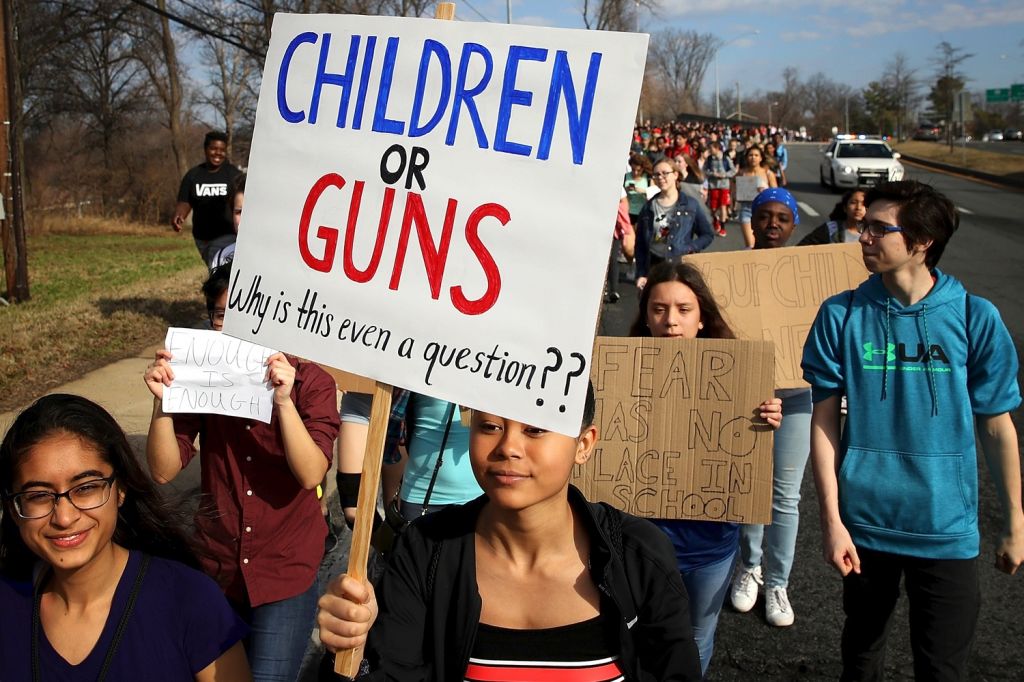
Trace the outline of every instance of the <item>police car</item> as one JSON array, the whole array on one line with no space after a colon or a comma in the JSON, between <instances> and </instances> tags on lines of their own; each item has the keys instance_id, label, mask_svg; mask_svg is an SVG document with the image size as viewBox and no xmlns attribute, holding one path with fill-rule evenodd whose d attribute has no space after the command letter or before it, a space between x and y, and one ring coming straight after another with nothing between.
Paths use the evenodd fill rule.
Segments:
<instances>
[{"instance_id":1,"label":"police car","mask_svg":"<svg viewBox=\"0 0 1024 682\"><path fill-rule=\"evenodd\" d=\"M841 189L871 186L883 181L904 179L904 167L899 162L900 154L892 150L884 140L863 135L837 135L825 149L819 171L821 186Z\"/></svg>"}]
</instances>

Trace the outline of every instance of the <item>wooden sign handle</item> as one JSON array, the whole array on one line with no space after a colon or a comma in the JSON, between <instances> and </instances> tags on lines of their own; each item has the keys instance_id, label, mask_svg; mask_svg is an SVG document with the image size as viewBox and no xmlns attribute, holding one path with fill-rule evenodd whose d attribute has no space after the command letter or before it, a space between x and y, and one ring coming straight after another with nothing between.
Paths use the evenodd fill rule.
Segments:
<instances>
[{"instance_id":1,"label":"wooden sign handle","mask_svg":"<svg viewBox=\"0 0 1024 682\"><path fill-rule=\"evenodd\" d=\"M376 511L377 494L381 473L383 451L391 409L392 386L377 381L374 392L358 497L355 524L353 530L347 574L360 582L366 578L373 524ZM354 678L358 672L363 656L363 646L339 652L335 660L335 672Z\"/></svg>"},{"instance_id":2,"label":"wooden sign handle","mask_svg":"<svg viewBox=\"0 0 1024 682\"><path fill-rule=\"evenodd\" d=\"M391 408L391 386L377 381L372 405L369 428L365 451L347 574L360 581L366 577L376 500L381 471L383 450ZM335 672L347 677L356 678L362 661L364 646L346 650L338 653L335 660ZM435 11L435 19L454 20L455 2L438 2Z\"/></svg>"}]
</instances>

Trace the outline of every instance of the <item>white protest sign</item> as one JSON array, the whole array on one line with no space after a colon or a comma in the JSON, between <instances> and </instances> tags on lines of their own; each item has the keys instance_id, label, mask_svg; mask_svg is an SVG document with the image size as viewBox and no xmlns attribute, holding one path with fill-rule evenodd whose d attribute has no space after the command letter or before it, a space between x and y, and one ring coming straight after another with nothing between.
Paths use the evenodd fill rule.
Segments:
<instances>
[{"instance_id":1,"label":"white protest sign","mask_svg":"<svg viewBox=\"0 0 1024 682\"><path fill-rule=\"evenodd\" d=\"M273 390L266 380L266 359L276 351L218 332L171 327L167 332L164 346L172 355L170 362L174 375L173 384L163 390L162 409L167 413L209 413L253 419L266 423L271 422Z\"/></svg>"},{"instance_id":2,"label":"white protest sign","mask_svg":"<svg viewBox=\"0 0 1024 682\"><path fill-rule=\"evenodd\" d=\"M565 433L578 433L603 282L646 55L647 35L388 17L276 14L258 105L247 185L244 225L238 239L225 324L226 332L370 378Z\"/></svg>"},{"instance_id":3,"label":"white protest sign","mask_svg":"<svg viewBox=\"0 0 1024 682\"><path fill-rule=\"evenodd\" d=\"M736 196L736 200L744 202L753 200L759 192L757 184L757 176L740 176L735 176Z\"/></svg>"}]
</instances>

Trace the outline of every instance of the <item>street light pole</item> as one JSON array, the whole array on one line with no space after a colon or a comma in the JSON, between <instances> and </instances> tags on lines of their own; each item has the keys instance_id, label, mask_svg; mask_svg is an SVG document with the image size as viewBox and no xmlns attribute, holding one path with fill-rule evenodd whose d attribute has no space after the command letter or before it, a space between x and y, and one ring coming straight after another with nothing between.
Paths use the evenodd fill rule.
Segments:
<instances>
[{"instance_id":1,"label":"street light pole","mask_svg":"<svg viewBox=\"0 0 1024 682\"><path fill-rule=\"evenodd\" d=\"M715 113L716 119L721 119L720 102L719 72L718 63L718 54L721 49L741 39L750 35L757 35L761 32L758 28L736 36L724 42L716 48L714 60L715 76Z\"/></svg>"}]
</instances>

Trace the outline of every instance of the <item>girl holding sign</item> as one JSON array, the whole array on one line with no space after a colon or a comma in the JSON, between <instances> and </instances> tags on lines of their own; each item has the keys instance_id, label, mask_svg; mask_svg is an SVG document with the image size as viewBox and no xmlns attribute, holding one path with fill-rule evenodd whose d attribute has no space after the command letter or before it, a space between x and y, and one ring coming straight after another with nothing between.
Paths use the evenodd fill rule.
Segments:
<instances>
[{"instance_id":1,"label":"girl holding sign","mask_svg":"<svg viewBox=\"0 0 1024 682\"><path fill-rule=\"evenodd\" d=\"M765 156L761 147L755 145L747 148L743 157L743 162L735 176L737 189L736 194L739 204L740 219L742 227L745 248L750 249L754 247L755 241L751 223L752 212L751 203L757 194L769 188L776 188L777 182L774 174L769 168L765 160ZM754 196L747 194L743 187L748 184L754 184Z\"/></svg>"},{"instance_id":2,"label":"girl holding sign","mask_svg":"<svg viewBox=\"0 0 1024 682\"><path fill-rule=\"evenodd\" d=\"M517 680L552 679L603 680L617 679L700 680L700 666L689 623L688 600L666 540L649 522L587 500L568 482L574 466L588 461L596 440L593 388L589 390L582 427L576 436L562 435L481 411L474 412L470 429L470 462L485 495L466 505L451 507L417 520L400 537L377 590L344 575L332 581L320 604L320 638L331 651L347 650L368 642L365 679L412 680Z\"/></svg>"},{"instance_id":3,"label":"girl holding sign","mask_svg":"<svg viewBox=\"0 0 1024 682\"><path fill-rule=\"evenodd\" d=\"M20 413L0 445L0 485L5 503L0 535L0 599L4 620L0 633L0 677L6 680L56 679L251 680L241 640L247 630L212 580L200 572L185 532L135 457L121 428L103 408L79 396L50 394Z\"/></svg>"},{"instance_id":4,"label":"girl holding sign","mask_svg":"<svg viewBox=\"0 0 1024 682\"><path fill-rule=\"evenodd\" d=\"M792 625L794 617L787 590L798 533L800 488L810 449L810 423L812 407L810 390L798 388L776 391L776 396L782 399L782 409L786 416L786 424L776 432L773 451L772 523L768 525L744 525L741 532L740 558L730 595L732 605L740 612L750 611L756 603L759 586L764 584L766 599L766 620L770 625L782 627ZM761 192L751 204L756 249L784 247L800 220L796 200L787 189L773 188Z\"/></svg>"},{"instance_id":5,"label":"girl holding sign","mask_svg":"<svg viewBox=\"0 0 1024 682\"><path fill-rule=\"evenodd\" d=\"M166 414L162 406L163 390L174 381L170 352L163 348L143 376L155 399L146 450L152 476L161 484L171 481L198 455L194 442L198 435L201 444L202 490L207 506L196 513L196 536L204 551L203 569L215 579L252 628L246 647L255 680L295 680L314 622L318 587L317 572L322 559L327 528L315 492L330 465L339 425L335 381L318 366L277 352L267 359L266 379L273 388L273 413L269 424L241 417L212 414ZM227 301L231 263L214 270L203 287L213 329L220 332Z\"/></svg>"},{"instance_id":6,"label":"girl holding sign","mask_svg":"<svg viewBox=\"0 0 1024 682\"><path fill-rule=\"evenodd\" d=\"M667 534L675 550L677 566L687 589L691 604L690 617L701 661L702 673L706 673L713 652L714 638L720 611L726 595L736 557L740 526L734 523L691 520L672 520L656 519L654 523ZM646 286L641 294L638 315L630 330L630 336L692 339L697 338L731 339L735 337L699 270L687 263L662 263L652 269ZM782 421L782 401L772 397L757 407L758 415L777 430Z\"/></svg>"}]
</instances>

